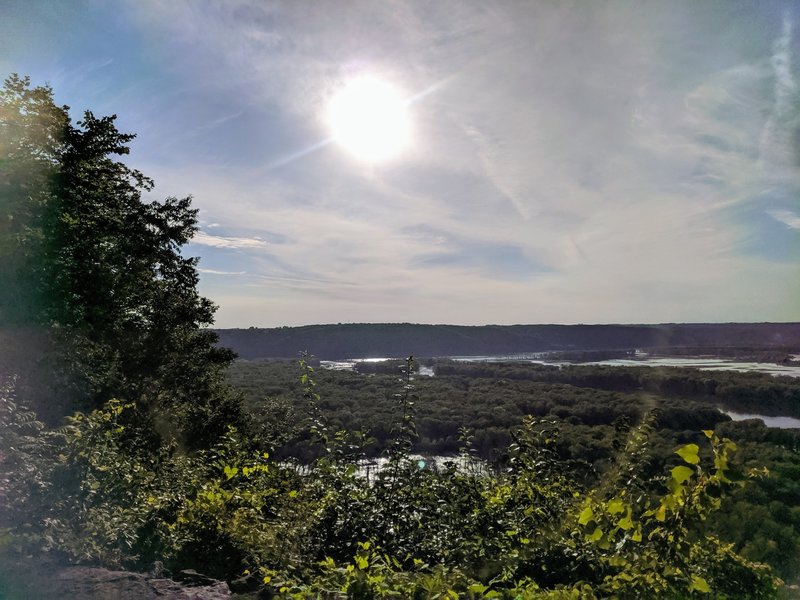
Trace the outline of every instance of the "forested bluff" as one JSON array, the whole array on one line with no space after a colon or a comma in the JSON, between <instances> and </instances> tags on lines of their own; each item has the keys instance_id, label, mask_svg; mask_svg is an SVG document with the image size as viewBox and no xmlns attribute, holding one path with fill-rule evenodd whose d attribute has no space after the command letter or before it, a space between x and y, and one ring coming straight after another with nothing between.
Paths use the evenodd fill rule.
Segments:
<instances>
[{"instance_id":1,"label":"forested bluff","mask_svg":"<svg viewBox=\"0 0 800 600\"><path fill-rule=\"evenodd\" d=\"M702 324L600 325L499 325L469 326L398 323L379 324L353 323L270 328L216 329L220 345L231 348L242 358L296 357L298 350L311 349L317 358L325 360L374 357L401 357L409 355L432 357L488 355L563 351L628 351L639 349L657 352L711 354L722 356L779 361L785 361L793 351L800 351L800 323L726 323Z\"/></svg>"}]
</instances>

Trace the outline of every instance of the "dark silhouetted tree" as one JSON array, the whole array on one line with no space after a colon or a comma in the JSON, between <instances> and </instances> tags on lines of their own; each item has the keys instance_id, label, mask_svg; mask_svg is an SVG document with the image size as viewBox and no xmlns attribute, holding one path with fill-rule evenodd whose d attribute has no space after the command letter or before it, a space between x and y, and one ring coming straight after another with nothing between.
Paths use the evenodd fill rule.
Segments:
<instances>
[{"instance_id":1,"label":"dark silhouetted tree","mask_svg":"<svg viewBox=\"0 0 800 600\"><path fill-rule=\"evenodd\" d=\"M70 122L66 107L56 107L49 87L30 88L29 79L12 76L6 82L0 100L0 131L2 135L2 252L9 260L4 273L12 283L0 301L0 313L5 321L46 327L59 347L58 363L76 407L95 407L113 397L136 401L140 415L148 415L191 446L205 444L223 432L227 424L241 422L240 403L224 381L224 371L234 356L231 351L216 347L216 334L205 327L213 323L214 304L198 294L197 258L185 258L180 251L197 230L197 210L191 208L191 198L168 198L162 202L143 202L142 193L153 189L153 181L116 159L129 153L128 145L135 135L118 132L114 116L98 118L88 111L76 126Z\"/></svg>"}]
</instances>

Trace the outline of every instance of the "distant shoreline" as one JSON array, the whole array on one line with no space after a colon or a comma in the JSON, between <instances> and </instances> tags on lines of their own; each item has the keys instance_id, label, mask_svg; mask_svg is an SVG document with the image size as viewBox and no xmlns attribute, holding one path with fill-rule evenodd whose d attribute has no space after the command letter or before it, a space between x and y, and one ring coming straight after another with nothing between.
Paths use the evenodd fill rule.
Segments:
<instances>
[{"instance_id":1,"label":"distant shoreline","mask_svg":"<svg viewBox=\"0 0 800 600\"><path fill-rule=\"evenodd\" d=\"M548 352L563 353L568 360L584 361L614 358L641 350L651 355L697 357L704 355L734 359L785 364L800 353L800 323L658 324L646 325L487 325L480 326L424 325L404 323L315 325L295 327L231 329L214 329L219 336L219 345L231 348L242 358L295 358L300 351L307 351L322 360L348 359L356 356L366 358L384 357L399 358L410 355L430 357L445 356L501 355Z\"/></svg>"}]
</instances>

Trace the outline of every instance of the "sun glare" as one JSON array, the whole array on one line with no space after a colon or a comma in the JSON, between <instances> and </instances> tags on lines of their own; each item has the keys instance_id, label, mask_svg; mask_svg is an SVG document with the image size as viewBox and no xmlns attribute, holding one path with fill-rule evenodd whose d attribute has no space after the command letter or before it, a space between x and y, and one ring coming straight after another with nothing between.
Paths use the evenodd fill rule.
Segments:
<instances>
[{"instance_id":1,"label":"sun glare","mask_svg":"<svg viewBox=\"0 0 800 600\"><path fill-rule=\"evenodd\" d=\"M385 160L397 154L408 144L410 136L410 123L405 101L399 91L387 83L378 79L365 77L350 82L333 98L329 106L328 117L333 139L343 147L359 159L372 162Z\"/></svg>"}]
</instances>

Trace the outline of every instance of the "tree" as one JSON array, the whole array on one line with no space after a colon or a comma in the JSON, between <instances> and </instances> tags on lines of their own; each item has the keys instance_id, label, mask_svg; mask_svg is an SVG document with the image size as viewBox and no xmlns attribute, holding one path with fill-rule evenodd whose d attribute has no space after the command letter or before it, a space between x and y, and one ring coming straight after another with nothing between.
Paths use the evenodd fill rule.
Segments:
<instances>
[{"instance_id":1,"label":"tree","mask_svg":"<svg viewBox=\"0 0 800 600\"><path fill-rule=\"evenodd\" d=\"M0 90L0 282L0 323L5 325L29 322L36 319L42 307L38 301L42 290L36 290L29 275L37 266L43 209L51 197L51 184L64 149L63 137L68 123L67 107L57 107L53 101L52 90L46 87L29 88L29 79L11 75Z\"/></svg>"},{"instance_id":2,"label":"tree","mask_svg":"<svg viewBox=\"0 0 800 600\"><path fill-rule=\"evenodd\" d=\"M224 371L234 357L231 350L216 348L217 334L205 328L213 323L214 304L198 294L197 258L185 258L180 251L197 230L197 210L191 208L191 198L168 198L162 202L142 202L142 192L153 190L153 181L115 158L129 153L128 143L136 136L117 131L114 116L98 118L88 111L76 126L70 122L66 107L56 108L49 87L31 89L29 79L10 76L0 97L0 132L11 134L0 159L10 169L3 181L2 204L10 222L24 222L3 230L4 250L26 269L17 268L13 280L16 291L2 298L2 316L46 328L57 343L59 370L65 375L76 408L92 408L115 396L136 402L139 414L154 423L168 422L164 430L177 431L189 446L208 443L225 430L226 424L242 420L239 402L224 381ZM28 297L30 310L22 312L16 308L22 297Z\"/></svg>"}]
</instances>

